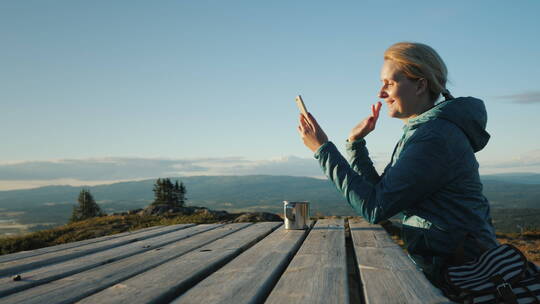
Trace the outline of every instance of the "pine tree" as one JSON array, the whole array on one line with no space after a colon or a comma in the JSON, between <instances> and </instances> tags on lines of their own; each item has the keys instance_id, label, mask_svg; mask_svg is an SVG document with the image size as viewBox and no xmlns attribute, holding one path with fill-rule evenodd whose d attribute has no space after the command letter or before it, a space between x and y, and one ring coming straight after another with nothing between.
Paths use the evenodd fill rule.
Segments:
<instances>
[{"instance_id":1,"label":"pine tree","mask_svg":"<svg viewBox=\"0 0 540 304\"><path fill-rule=\"evenodd\" d=\"M154 196L155 198L153 203L151 204L157 205L161 204L165 204L165 201L163 191L163 184L162 179L158 178L153 188Z\"/></svg>"},{"instance_id":2,"label":"pine tree","mask_svg":"<svg viewBox=\"0 0 540 304\"><path fill-rule=\"evenodd\" d=\"M104 213L96 202L88 189L82 189L79 195L78 200L78 205L74 206L72 214L70 221L73 222L84 220L89 218L101 216L106 215Z\"/></svg>"},{"instance_id":3,"label":"pine tree","mask_svg":"<svg viewBox=\"0 0 540 304\"><path fill-rule=\"evenodd\" d=\"M164 179L164 183L163 187L164 191L164 197L165 203L169 205L174 207L175 206L174 201L174 187L172 183L169 178L165 178L167 179Z\"/></svg>"},{"instance_id":4,"label":"pine tree","mask_svg":"<svg viewBox=\"0 0 540 304\"><path fill-rule=\"evenodd\" d=\"M164 204L173 207L184 207L186 199L185 196L186 191L185 186L177 181L173 184L169 178L165 178L163 179L159 178L155 183L153 188L154 196L154 200L153 205L160 205Z\"/></svg>"},{"instance_id":5,"label":"pine tree","mask_svg":"<svg viewBox=\"0 0 540 304\"><path fill-rule=\"evenodd\" d=\"M179 193L178 188L179 190L178 180L176 180L174 185L172 188L171 203L172 201L173 206L178 207L180 207L179 201L180 197L179 198Z\"/></svg>"},{"instance_id":6,"label":"pine tree","mask_svg":"<svg viewBox=\"0 0 540 304\"><path fill-rule=\"evenodd\" d=\"M178 185L178 181L176 181L175 190L176 190L178 199L177 200L178 205L183 207L185 204L185 202L187 199L185 195L186 195L186 189L183 183L181 181L180 185Z\"/></svg>"}]
</instances>

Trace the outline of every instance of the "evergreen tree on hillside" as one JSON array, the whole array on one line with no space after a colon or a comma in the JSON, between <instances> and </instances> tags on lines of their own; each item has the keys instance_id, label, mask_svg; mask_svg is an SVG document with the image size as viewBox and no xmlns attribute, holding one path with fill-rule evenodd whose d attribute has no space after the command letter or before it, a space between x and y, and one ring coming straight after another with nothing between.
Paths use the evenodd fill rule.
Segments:
<instances>
[{"instance_id":1,"label":"evergreen tree on hillside","mask_svg":"<svg viewBox=\"0 0 540 304\"><path fill-rule=\"evenodd\" d=\"M155 183L153 188L154 196L154 200L153 205L168 205L172 207L182 207L185 205L186 197L185 199L186 190L185 186L177 181L173 184L169 178L159 178Z\"/></svg>"},{"instance_id":2,"label":"evergreen tree on hillside","mask_svg":"<svg viewBox=\"0 0 540 304\"><path fill-rule=\"evenodd\" d=\"M175 186L176 200L180 206L184 206L187 199L185 196L186 192L186 189L183 183L178 184L178 181L176 181Z\"/></svg>"},{"instance_id":3,"label":"evergreen tree on hillside","mask_svg":"<svg viewBox=\"0 0 540 304\"><path fill-rule=\"evenodd\" d=\"M89 218L101 216L106 215L104 213L96 202L88 189L81 189L78 199L78 205L74 206L72 214L70 221L73 222L84 220Z\"/></svg>"}]
</instances>

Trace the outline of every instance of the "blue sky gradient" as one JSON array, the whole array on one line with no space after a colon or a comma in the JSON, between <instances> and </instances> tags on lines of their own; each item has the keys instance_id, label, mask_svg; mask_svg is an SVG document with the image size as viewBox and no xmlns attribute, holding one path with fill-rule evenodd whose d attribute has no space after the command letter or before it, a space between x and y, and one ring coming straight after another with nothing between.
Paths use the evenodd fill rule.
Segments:
<instances>
[{"instance_id":1,"label":"blue sky gradient","mask_svg":"<svg viewBox=\"0 0 540 304\"><path fill-rule=\"evenodd\" d=\"M540 113L540 36L539 1L456 1L452 2L428 1L338 1L121 1L0 1L0 63L1 139L0 163L111 158L171 159L234 158L262 161L311 158L312 154L302 143L296 131L298 112L294 103L295 95L302 94L308 108L319 121L331 139L341 148L351 128L370 113L370 104L378 102L379 75L383 51L398 40L423 42L435 48L448 65L450 82L448 87L454 96L474 96L485 100L488 112L488 130L493 137L485 150L477 154L481 166L492 167L488 172L519 171L540 172L540 149L538 117ZM395 142L400 138L402 121L388 118L385 104L376 130L365 139L380 168L388 161Z\"/></svg>"}]
</instances>

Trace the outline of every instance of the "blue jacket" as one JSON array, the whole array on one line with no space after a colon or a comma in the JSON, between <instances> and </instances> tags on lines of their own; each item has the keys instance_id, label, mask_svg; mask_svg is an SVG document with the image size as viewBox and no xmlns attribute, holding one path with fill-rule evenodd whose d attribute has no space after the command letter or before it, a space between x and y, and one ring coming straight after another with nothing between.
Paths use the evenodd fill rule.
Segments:
<instances>
[{"instance_id":1,"label":"blue jacket","mask_svg":"<svg viewBox=\"0 0 540 304\"><path fill-rule=\"evenodd\" d=\"M365 140L361 139L346 145L349 161L345 160L333 143L327 142L316 151L315 155L328 178L345 197L353 209L371 223L377 223L401 212L403 216L403 228L402 232L409 254L413 256L446 258L452 256L468 231L487 248L498 246L490 215L490 206L488 200L483 196L477 161L474 153L486 146L490 135L485 131L487 116L484 104L481 100L470 97L462 97L436 104L433 108L410 120L403 128L403 136L396 146L390 162L381 176L377 173L369 156ZM474 258L481 254L476 243L467 240L464 247L467 260Z\"/></svg>"}]
</instances>

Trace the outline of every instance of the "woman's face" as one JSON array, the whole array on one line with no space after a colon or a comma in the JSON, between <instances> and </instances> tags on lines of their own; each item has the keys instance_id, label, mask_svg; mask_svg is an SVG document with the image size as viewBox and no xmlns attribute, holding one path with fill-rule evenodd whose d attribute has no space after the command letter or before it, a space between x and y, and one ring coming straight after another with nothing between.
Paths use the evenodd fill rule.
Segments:
<instances>
[{"instance_id":1,"label":"woman's face","mask_svg":"<svg viewBox=\"0 0 540 304\"><path fill-rule=\"evenodd\" d=\"M389 116L407 120L422 113L421 104L418 94L418 80L412 80L406 77L402 72L397 69L397 65L392 60L385 60L381 70L381 75L382 87L379 93L379 98L384 99L385 103L387 104Z\"/></svg>"}]
</instances>

